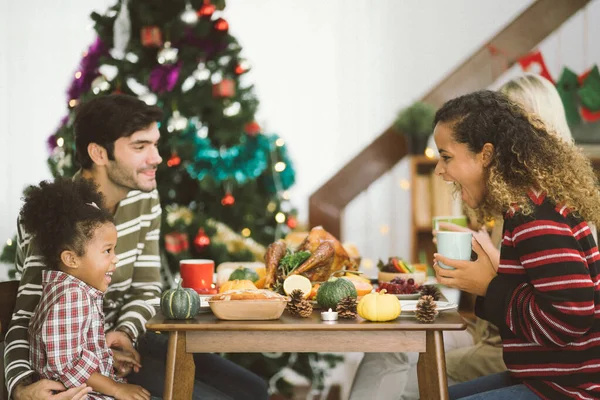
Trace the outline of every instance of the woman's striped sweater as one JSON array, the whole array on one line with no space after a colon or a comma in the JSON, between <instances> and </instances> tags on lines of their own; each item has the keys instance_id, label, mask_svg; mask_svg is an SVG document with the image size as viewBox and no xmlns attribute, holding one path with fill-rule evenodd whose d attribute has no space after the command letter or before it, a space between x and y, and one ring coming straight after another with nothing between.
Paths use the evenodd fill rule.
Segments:
<instances>
[{"instance_id":1,"label":"woman's striped sweater","mask_svg":"<svg viewBox=\"0 0 600 400\"><path fill-rule=\"evenodd\" d=\"M506 214L504 221L504 236L501 249L501 258L497 276L491 282L485 296L477 299L476 314L499 326L503 342L504 360L513 377L520 380L541 397L547 399L600 399L600 254L587 223L564 207L555 205L542 194L529 193L533 205L533 213L525 217L516 207Z\"/></svg>"}]
</instances>

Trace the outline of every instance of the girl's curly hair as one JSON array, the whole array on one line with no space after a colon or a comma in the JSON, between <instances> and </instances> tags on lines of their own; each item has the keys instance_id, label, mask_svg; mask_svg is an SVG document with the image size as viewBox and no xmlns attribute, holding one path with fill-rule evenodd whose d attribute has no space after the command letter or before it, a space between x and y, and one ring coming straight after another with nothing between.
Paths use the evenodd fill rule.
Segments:
<instances>
[{"instance_id":1,"label":"girl's curly hair","mask_svg":"<svg viewBox=\"0 0 600 400\"><path fill-rule=\"evenodd\" d=\"M113 216L103 208L103 197L93 182L85 179L72 179L58 178L55 182L43 181L37 186L30 186L25 190L24 202L19 215L20 221L26 232L34 236L35 244L44 258L48 267L57 269L61 262L60 255L65 250L74 251L79 257L84 255L87 242L92 239L95 229L107 222L113 222Z\"/></svg>"},{"instance_id":2,"label":"girl's curly hair","mask_svg":"<svg viewBox=\"0 0 600 400\"><path fill-rule=\"evenodd\" d=\"M565 205L586 220L598 225L600 221L600 192L598 188L598 180L588 159L574 146L548 133L548 129L540 119L527 113L519 106L502 93L486 90L458 97L447 102L437 111L434 122L450 124L455 142L466 144L471 152L480 153L485 143L491 143L494 147L494 156L487 170L486 195L484 201L477 211L480 220L498 215L506 211L512 205L517 204L525 215L529 214L533 211L527 193L531 189L544 191L555 204Z\"/></svg>"}]
</instances>

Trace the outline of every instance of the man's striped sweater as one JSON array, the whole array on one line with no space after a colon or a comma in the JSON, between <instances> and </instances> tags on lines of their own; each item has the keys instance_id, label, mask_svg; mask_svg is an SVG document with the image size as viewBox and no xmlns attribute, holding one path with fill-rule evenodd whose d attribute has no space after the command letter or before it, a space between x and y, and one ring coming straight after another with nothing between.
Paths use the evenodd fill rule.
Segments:
<instances>
[{"instance_id":1,"label":"man's striped sweater","mask_svg":"<svg viewBox=\"0 0 600 400\"><path fill-rule=\"evenodd\" d=\"M147 300L158 297L162 287L160 272L159 239L161 216L161 209L158 192L155 190L148 193L133 190L120 202L114 216L118 237L116 249L119 260L111 282L104 297L105 330L122 329L135 338L145 332L145 322L155 314L154 308L146 303ZM45 267L42 257L37 252L34 239L23 230L22 226L18 223L16 269L22 275L14 314L7 334L4 360L6 381L10 397L16 383L33 374L29 360L28 325L42 293L42 272Z\"/></svg>"},{"instance_id":2,"label":"man's striped sweater","mask_svg":"<svg viewBox=\"0 0 600 400\"><path fill-rule=\"evenodd\" d=\"M521 381L542 398L549 399L600 399L600 256L588 224L564 207L558 206L547 199L545 195L529 193L534 208L532 214L525 216L516 207L507 213L504 220L504 231L498 275L491 281L485 297L478 297L475 314L490 321L499 327L503 341L504 360L512 376Z\"/></svg>"}]
</instances>

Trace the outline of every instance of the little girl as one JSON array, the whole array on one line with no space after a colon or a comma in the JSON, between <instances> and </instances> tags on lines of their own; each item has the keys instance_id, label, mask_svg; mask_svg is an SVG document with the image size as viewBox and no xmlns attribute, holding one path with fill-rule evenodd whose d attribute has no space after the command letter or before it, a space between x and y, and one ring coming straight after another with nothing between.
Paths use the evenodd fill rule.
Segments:
<instances>
[{"instance_id":1,"label":"little girl","mask_svg":"<svg viewBox=\"0 0 600 400\"><path fill-rule=\"evenodd\" d=\"M118 260L114 252L117 239L117 231L110 213L102 208L103 199L93 183L84 179L73 180L59 179L54 182L41 182L39 186L32 186L26 191L25 202L20 212L20 220L26 231L31 234L49 269L43 272L43 293L29 325L30 360L32 368L43 378L60 381L66 388L78 387L85 384L94 390L87 395L92 399L107 399L150 400L150 393L140 386L128 384L116 376L113 367L113 355L105 340L103 306L103 296L110 282Z\"/></svg>"}]
</instances>

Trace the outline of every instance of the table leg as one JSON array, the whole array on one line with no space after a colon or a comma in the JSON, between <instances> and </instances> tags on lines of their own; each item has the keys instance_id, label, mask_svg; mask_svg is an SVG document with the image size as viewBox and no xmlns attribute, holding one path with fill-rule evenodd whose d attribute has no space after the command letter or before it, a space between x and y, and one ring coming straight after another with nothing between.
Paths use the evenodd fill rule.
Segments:
<instances>
[{"instance_id":1,"label":"table leg","mask_svg":"<svg viewBox=\"0 0 600 400\"><path fill-rule=\"evenodd\" d=\"M417 369L419 386L420 398L426 400L448 400L448 388L446 372L445 356L442 331L426 331L426 351L419 354Z\"/></svg>"},{"instance_id":2,"label":"table leg","mask_svg":"<svg viewBox=\"0 0 600 400\"><path fill-rule=\"evenodd\" d=\"M166 365L165 387L164 389L163 400L191 399L194 385L195 365L192 353L186 352L186 332L171 331L169 336ZM177 382L175 385L175 377L177 377Z\"/></svg>"}]
</instances>

